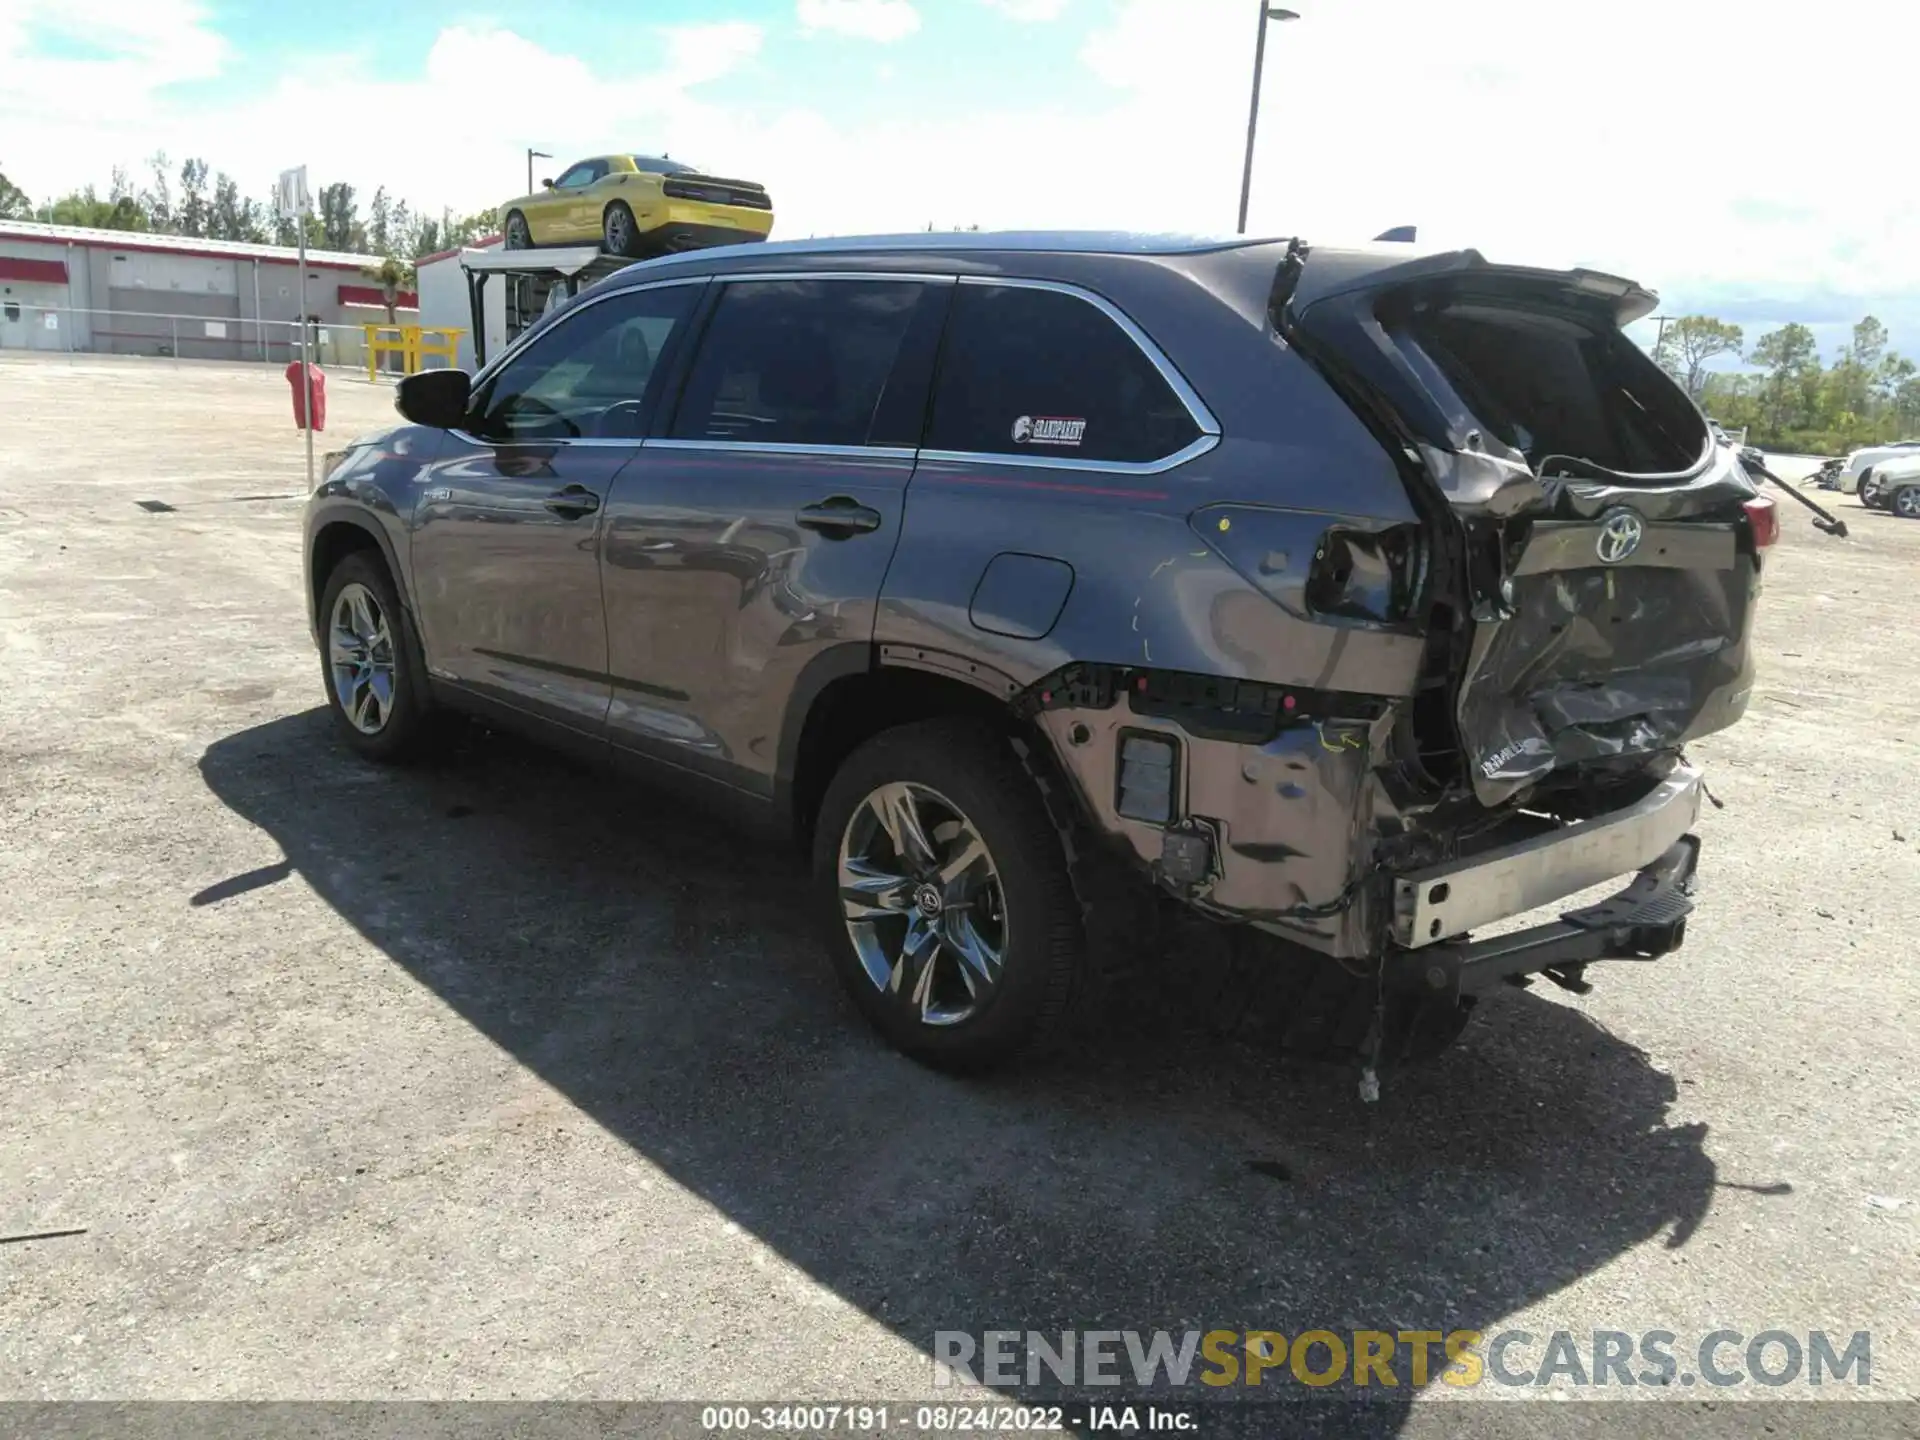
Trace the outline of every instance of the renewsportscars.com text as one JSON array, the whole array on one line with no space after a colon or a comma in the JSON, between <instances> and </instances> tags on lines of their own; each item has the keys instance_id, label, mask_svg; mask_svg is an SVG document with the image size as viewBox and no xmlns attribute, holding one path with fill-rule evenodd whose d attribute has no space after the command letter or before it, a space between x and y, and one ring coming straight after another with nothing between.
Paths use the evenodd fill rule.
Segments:
<instances>
[{"instance_id":1,"label":"renewsportscars.com text","mask_svg":"<svg viewBox=\"0 0 1920 1440\"><path fill-rule=\"evenodd\" d=\"M1446 1386L1706 1387L1871 1385L1871 1333L1712 1330L1690 1340L1662 1330L1584 1332L1364 1330L1341 1332L1314 1328L1291 1335L1273 1331L938 1331L933 1340L934 1385L1195 1387L1340 1386L1371 1388Z\"/></svg>"}]
</instances>

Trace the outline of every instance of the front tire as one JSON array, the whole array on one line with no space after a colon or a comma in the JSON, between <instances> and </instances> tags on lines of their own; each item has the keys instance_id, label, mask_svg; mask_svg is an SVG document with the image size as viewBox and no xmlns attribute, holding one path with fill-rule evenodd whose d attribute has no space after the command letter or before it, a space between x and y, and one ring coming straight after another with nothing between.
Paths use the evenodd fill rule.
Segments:
<instances>
[{"instance_id":1,"label":"front tire","mask_svg":"<svg viewBox=\"0 0 1920 1440\"><path fill-rule=\"evenodd\" d=\"M1891 497L1889 506L1896 515L1906 519L1920 519L1920 486L1908 485L1896 490Z\"/></svg>"},{"instance_id":2,"label":"front tire","mask_svg":"<svg viewBox=\"0 0 1920 1440\"><path fill-rule=\"evenodd\" d=\"M835 970L857 1007L880 1034L903 1053L932 1067L977 1072L1034 1055L1058 1037L1078 988L1085 946L1082 918L1062 843L1034 783L1004 738L972 722L934 721L884 732L847 759L824 796L813 840L813 876L821 922Z\"/></svg>"},{"instance_id":3,"label":"front tire","mask_svg":"<svg viewBox=\"0 0 1920 1440\"><path fill-rule=\"evenodd\" d=\"M528 223L522 212L514 211L509 214L506 222L504 236L504 248L508 250L526 250L534 248Z\"/></svg>"},{"instance_id":4,"label":"front tire","mask_svg":"<svg viewBox=\"0 0 1920 1440\"><path fill-rule=\"evenodd\" d=\"M417 756L427 735L431 708L420 650L389 574L377 558L365 551L345 556L328 578L321 604L323 678L336 731L362 757L387 764Z\"/></svg>"}]
</instances>

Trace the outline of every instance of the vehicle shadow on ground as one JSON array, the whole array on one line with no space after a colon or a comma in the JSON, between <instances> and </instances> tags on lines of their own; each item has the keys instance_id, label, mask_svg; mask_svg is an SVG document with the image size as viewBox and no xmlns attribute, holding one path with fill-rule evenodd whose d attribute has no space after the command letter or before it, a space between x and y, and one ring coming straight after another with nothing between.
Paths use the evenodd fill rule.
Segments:
<instances>
[{"instance_id":1,"label":"vehicle shadow on ground","mask_svg":"<svg viewBox=\"0 0 1920 1440\"><path fill-rule=\"evenodd\" d=\"M291 866L361 933L602 1126L825 1285L930 1354L937 1329L1485 1329L1646 1241L1683 1246L1706 1212L1716 1184L1702 1126L1667 1124L1676 1082L1573 1007L1515 991L1487 1003L1457 1047L1433 1064L1389 1076L1379 1104L1360 1104L1351 1070L1292 1068L1254 1048L1217 1043L1156 998L1041 1070L977 1082L932 1075L882 1048L841 997L807 929L800 867L657 798L503 737L470 731L425 770L373 770L346 753L320 708L235 734L208 749L200 768L216 796L276 840ZM200 891L199 903L261 883L258 870Z\"/></svg>"}]
</instances>

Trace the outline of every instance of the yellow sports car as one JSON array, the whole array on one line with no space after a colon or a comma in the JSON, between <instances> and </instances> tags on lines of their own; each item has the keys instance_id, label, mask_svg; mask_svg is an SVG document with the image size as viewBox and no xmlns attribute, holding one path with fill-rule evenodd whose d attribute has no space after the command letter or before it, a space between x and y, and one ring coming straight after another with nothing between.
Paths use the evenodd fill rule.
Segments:
<instances>
[{"instance_id":1,"label":"yellow sports car","mask_svg":"<svg viewBox=\"0 0 1920 1440\"><path fill-rule=\"evenodd\" d=\"M596 157L573 164L556 179L544 180L542 191L502 204L498 212L506 249L527 249L539 246L598 244L610 253L637 258L718 245L765 240L773 224L772 202L765 188L757 183L704 175L695 168L669 159L624 154Z\"/></svg>"}]
</instances>

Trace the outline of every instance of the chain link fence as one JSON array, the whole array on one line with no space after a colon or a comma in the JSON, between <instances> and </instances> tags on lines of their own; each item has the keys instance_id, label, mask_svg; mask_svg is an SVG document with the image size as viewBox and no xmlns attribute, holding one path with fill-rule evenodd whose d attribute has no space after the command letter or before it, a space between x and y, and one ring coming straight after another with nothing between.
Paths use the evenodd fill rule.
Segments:
<instances>
[{"instance_id":1,"label":"chain link fence","mask_svg":"<svg viewBox=\"0 0 1920 1440\"><path fill-rule=\"evenodd\" d=\"M301 357L300 323L296 320L276 320L29 304L9 300L0 305L0 350L131 355L192 360L246 361L282 366ZM313 360L325 368L366 368L366 339L363 324L331 324L314 321L309 324Z\"/></svg>"}]
</instances>

